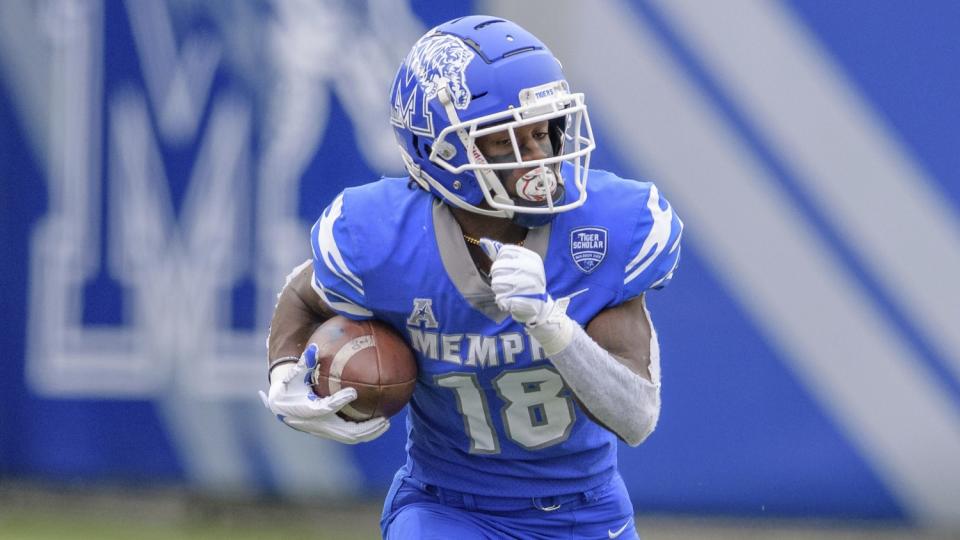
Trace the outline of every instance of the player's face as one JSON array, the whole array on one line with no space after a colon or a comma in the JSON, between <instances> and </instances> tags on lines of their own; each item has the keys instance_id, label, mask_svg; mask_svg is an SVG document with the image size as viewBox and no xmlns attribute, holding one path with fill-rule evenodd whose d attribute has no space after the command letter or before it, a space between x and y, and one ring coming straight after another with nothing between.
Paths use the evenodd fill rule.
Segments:
<instances>
[{"instance_id":1,"label":"player's face","mask_svg":"<svg viewBox=\"0 0 960 540\"><path fill-rule=\"evenodd\" d=\"M526 161L542 159L552 157L554 153L549 133L549 125L547 120L539 123L518 127L514 129L522 160ZM517 157L508 131L504 130L481 137L476 140L477 147L490 163L503 163L516 161ZM525 168L521 169L499 170L495 171L511 198L525 199L528 197L518 196L518 182L522 178L536 168Z\"/></svg>"}]
</instances>

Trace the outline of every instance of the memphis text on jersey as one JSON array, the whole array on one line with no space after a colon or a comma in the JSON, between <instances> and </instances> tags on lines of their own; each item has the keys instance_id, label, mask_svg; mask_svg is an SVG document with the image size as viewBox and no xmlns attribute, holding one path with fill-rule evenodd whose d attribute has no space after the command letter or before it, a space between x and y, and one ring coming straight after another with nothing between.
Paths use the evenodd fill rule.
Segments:
<instances>
[{"instance_id":1,"label":"memphis text on jersey","mask_svg":"<svg viewBox=\"0 0 960 540\"><path fill-rule=\"evenodd\" d=\"M455 365L480 368L495 367L515 364L518 357L530 350L532 361L545 361L544 351L534 339L525 333L517 332L507 332L492 336L469 333L442 333L435 330L439 325L433 312L431 298L415 298L413 308L407 320L407 329L410 345L425 359L447 362Z\"/></svg>"}]
</instances>

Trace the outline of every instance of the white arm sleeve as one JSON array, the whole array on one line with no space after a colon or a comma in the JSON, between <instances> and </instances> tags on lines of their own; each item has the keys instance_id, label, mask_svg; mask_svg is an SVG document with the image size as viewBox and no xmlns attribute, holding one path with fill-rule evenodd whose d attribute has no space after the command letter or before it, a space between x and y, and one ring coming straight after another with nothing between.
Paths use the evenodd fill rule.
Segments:
<instances>
[{"instance_id":1,"label":"white arm sleeve","mask_svg":"<svg viewBox=\"0 0 960 540\"><path fill-rule=\"evenodd\" d=\"M528 332L543 346L547 356L557 368L566 383L592 415L631 446L636 446L643 442L655 429L660 413L660 385L659 350L656 333L647 313L647 321L651 329L650 356L650 372L653 382L632 371L617 360L592 339L580 326L563 313L548 324L528 326ZM558 336L563 336L559 350L555 348Z\"/></svg>"}]
</instances>

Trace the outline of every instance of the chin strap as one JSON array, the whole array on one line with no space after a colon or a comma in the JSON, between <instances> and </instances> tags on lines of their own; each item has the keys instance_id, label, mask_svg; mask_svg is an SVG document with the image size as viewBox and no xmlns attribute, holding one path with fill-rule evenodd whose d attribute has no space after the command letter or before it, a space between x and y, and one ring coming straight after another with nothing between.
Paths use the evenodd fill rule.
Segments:
<instances>
[{"instance_id":1,"label":"chin strap","mask_svg":"<svg viewBox=\"0 0 960 540\"><path fill-rule=\"evenodd\" d=\"M402 159L409 175L416 183L427 191L435 191L443 201L452 206L471 212L492 217L505 218L512 218L514 213L502 210L484 209L470 204L465 201L459 196L446 189L441 183L437 181L416 164L403 147L398 145Z\"/></svg>"}]
</instances>

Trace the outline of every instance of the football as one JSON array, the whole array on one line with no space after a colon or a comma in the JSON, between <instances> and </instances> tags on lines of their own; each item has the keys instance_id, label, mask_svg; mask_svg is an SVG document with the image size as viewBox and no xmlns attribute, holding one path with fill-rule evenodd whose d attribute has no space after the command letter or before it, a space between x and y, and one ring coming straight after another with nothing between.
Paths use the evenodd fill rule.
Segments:
<instances>
[{"instance_id":1,"label":"football","mask_svg":"<svg viewBox=\"0 0 960 540\"><path fill-rule=\"evenodd\" d=\"M352 387L357 390L357 399L343 407L338 414L348 420L361 421L380 416L389 417L400 411L408 402L416 386L417 367L413 352L396 332L384 323L375 320L357 321L336 315L316 328L308 342L318 345L317 364L311 375L312 389L318 396L325 397L343 388Z\"/></svg>"}]
</instances>

